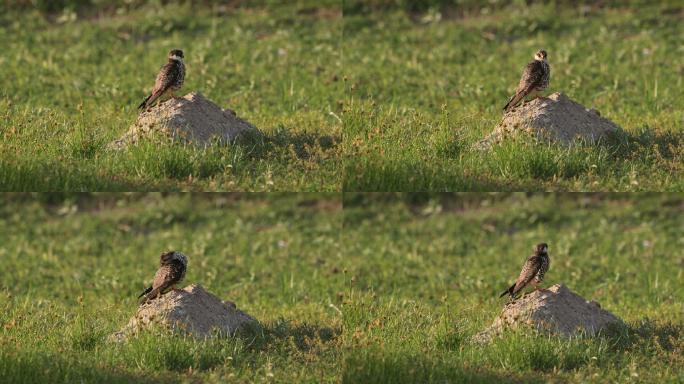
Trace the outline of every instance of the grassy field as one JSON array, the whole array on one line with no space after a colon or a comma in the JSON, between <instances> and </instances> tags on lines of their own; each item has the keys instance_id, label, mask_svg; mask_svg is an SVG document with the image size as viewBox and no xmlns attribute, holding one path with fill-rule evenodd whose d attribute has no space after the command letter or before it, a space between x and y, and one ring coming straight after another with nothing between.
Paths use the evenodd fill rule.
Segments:
<instances>
[{"instance_id":1,"label":"grassy field","mask_svg":"<svg viewBox=\"0 0 684 384\"><path fill-rule=\"evenodd\" d=\"M46 14L24 7L0 12L0 38L3 53L0 57L0 190L58 191L217 190L262 191L332 191L341 189L341 112L338 102L342 97L340 45L342 23L340 2L295 1L287 4L220 6L205 2L169 2L164 6L154 4L131 6L119 1L120 7L107 5L105 13L91 7ZM187 77L181 95L196 90L223 107L230 108L265 132L264 138L248 138L235 145L204 150L181 144L151 141L118 153L105 150L106 144L122 135L137 118L137 106L150 91L159 67L165 63L169 49L182 48L186 55ZM49 3L38 1L50 10Z\"/></svg>"},{"instance_id":2,"label":"grassy field","mask_svg":"<svg viewBox=\"0 0 684 384\"><path fill-rule=\"evenodd\" d=\"M336 308L340 305L337 292L345 289L339 240L342 217L340 194L273 194L267 195L179 195L139 194L79 196L0 196L0 261L0 381L9 383L140 382L335 382L342 372L342 317ZM179 249L190 257L185 284L198 283L221 298L235 301L238 307L262 321L263 332L205 343L151 332L120 346L105 342L106 336L126 324L137 308L136 298L155 273L162 250Z\"/></svg>"},{"instance_id":3,"label":"grassy field","mask_svg":"<svg viewBox=\"0 0 684 384\"><path fill-rule=\"evenodd\" d=\"M0 377L11 383L76 382L282 382L408 383L419 382L682 382L684 335L682 224L684 197L677 195L533 195L511 194L408 195L346 194L343 201L339 194L184 194L4 195L0 207L0 370ZM469 338L492 322L505 301L497 296L513 279L535 242L549 242L551 265L545 284L563 283L582 296L594 300L626 321L627 327L594 339L567 340L524 332L508 334L487 346L472 344ZM264 329L206 343L151 330L119 346L106 341L106 336L121 328L135 311L138 297L156 269L161 250L181 249L191 260L185 284L198 283L260 320Z\"/></svg>"},{"instance_id":4,"label":"grassy field","mask_svg":"<svg viewBox=\"0 0 684 384\"><path fill-rule=\"evenodd\" d=\"M345 76L344 137L345 191L581 190L660 191L684 189L684 109L684 64L680 61L684 47L684 12L680 2L646 2L634 7L565 7L549 5L512 5L501 7L471 7L465 13L444 7L421 7L422 13L409 13L392 6L370 8L353 1L344 8L343 64ZM547 49L553 74L548 93L560 91L588 107L596 109L625 129L626 136L615 142L596 146L578 145L569 149L522 141L506 143L484 152L471 149L472 145L489 133L502 117L502 109L518 82L523 67L540 47Z\"/></svg>"},{"instance_id":5,"label":"grassy field","mask_svg":"<svg viewBox=\"0 0 684 384\"><path fill-rule=\"evenodd\" d=\"M344 209L345 230L342 239L351 278L344 305L344 336L354 352L346 357L344 381L351 383L477 382L672 383L684 381L684 286L680 283L684 272L683 231L684 196L663 194L647 195L540 194L534 195L513 194L407 195L345 195ZM508 334L489 345L472 344L470 338L493 321L506 301L497 297L516 276L535 243L548 241L551 267L544 280L547 286L562 282L585 298L597 300L602 307L624 319L628 327L594 339L581 338L569 340L523 332Z\"/></svg>"}]
</instances>

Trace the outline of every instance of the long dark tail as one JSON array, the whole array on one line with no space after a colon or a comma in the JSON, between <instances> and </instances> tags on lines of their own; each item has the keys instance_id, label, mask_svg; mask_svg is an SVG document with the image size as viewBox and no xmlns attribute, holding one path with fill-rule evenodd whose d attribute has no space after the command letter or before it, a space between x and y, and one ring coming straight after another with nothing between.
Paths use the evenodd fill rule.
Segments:
<instances>
[{"instance_id":1,"label":"long dark tail","mask_svg":"<svg viewBox=\"0 0 684 384\"><path fill-rule=\"evenodd\" d=\"M499 296L500 298L503 297L508 294L512 296L511 297L513 296L513 290L515 287L515 282L513 285L506 290Z\"/></svg>"},{"instance_id":2,"label":"long dark tail","mask_svg":"<svg viewBox=\"0 0 684 384\"><path fill-rule=\"evenodd\" d=\"M152 286L149 287L142 293L137 297L140 298L144 296L150 292L152 291Z\"/></svg>"},{"instance_id":3,"label":"long dark tail","mask_svg":"<svg viewBox=\"0 0 684 384\"><path fill-rule=\"evenodd\" d=\"M159 286L158 288L153 289L149 288L140 296L143 297L140 301L141 304L143 304L158 297L161 293Z\"/></svg>"},{"instance_id":4,"label":"long dark tail","mask_svg":"<svg viewBox=\"0 0 684 384\"><path fill-rule=\"evenodd\" d=\"M504 106L503 110L506 111L508 111L509 107L511 108L518 104L518 103L520 100L520 95L519 93L515 93L509 100L508 103Z\"/></svg>"},{"instance_id":5,"label":"long dark tail","mask_svg":"<svg viewBox=\"0 0 684 384\"><path fill-rule=\"evenodd\" d=\"M144 109L146 106L147 101L152 97L152 94L150 94L138 107L139 110Z\"/></svg>"},{"instance_id":6,"label":"long dark tail","mask_svg":"<svg viewBox=\"0 0 684 384\"><path fill-rule=\"evenodd\" d=\"M506 111L511 103L511 101L515 98L515 94L513 97L511 97L507 103L503 108L504 111Z\"/></svg>"}]
</instances>

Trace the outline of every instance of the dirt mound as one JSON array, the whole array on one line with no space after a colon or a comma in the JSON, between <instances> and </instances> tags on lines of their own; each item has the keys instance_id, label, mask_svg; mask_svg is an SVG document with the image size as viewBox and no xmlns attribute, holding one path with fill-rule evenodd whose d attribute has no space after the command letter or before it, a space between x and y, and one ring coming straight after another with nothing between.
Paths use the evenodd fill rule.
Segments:
<instances>
[{"instance_id":1,"label":"dirt mound","mask_svg":"<svg viewBox=\"0 0 684 384\"><path fill-rule=\"evenodd\" d=\"M206 291L199 285L193 284L181 290L175 290L161 296L161 297L140 305L135 315L123 329L109 336L110 341L123 341L140 330L155 325L160 324L176 331L186 332L198 338L212 337L218 335L230 335L243 328L258 324L255 319L236 308L235 304L229 301L222 301L217 297Z\"/></svg>"},{"instance_id":2,"label":"dirt mound","mask_svg":"<svg viewBox=\"0 0 684 384\"><path fill-rule=\"evenodd\" d=\"M501 142L505 138L524 133L543 141L549 141L568 146L575 141L582 141L593 144L600 140L623 132L621 128L611 121L600 116L599 112L594 109L589 109L572 100L562 93L555 93L546 98L539 98L516 108L506 113L502 120L486 138L476 144L476 148L483 149L489 148L493 144Z\"/></svg>"},{"instance_id":3,"label":"dirt mound","mask_svg":"<svg viewBox=\"0 0 684 384\"><path fill-rule=\"evenodd\" d=\"M489 328L477 334L473 339L477 342L487 342L494 336L501 333L508 328L515 328L522 324L528 326L557 335L568 337L576 335L582 332L588 335L593 335L606 328L609 324L622 323L622 320L606 310L601 309L600 305L594 301L588 301L571 291L562 284L557 284L546 290L541 290L533 292L513 302L506 304L501 314Z\"/></svg>"},{"instance_id":4,"label":"dirt mound","mask_svg":"<svg viewBox=\"0 0 684 384\"><path fill-rule=\"evenodd\" d=\"M109 144L108 149L121 149L136 142L142 137L148 135L152 132L161 132L174 138L204 146L211 144L215 140L225 143L229 143L245 132L259 132L254 126L236 116L235 112L229 109L222 110L219 106L207 99L197 92L192 92L181 98L168 100L141 113L137 120L121 138Z\"/></svg>"}]
</instances>

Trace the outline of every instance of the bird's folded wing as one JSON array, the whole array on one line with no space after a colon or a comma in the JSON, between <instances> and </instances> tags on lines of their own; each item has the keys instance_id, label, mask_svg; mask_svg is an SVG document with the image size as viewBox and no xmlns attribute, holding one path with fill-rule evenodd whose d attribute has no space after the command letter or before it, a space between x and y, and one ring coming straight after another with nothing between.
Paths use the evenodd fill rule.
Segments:
<instances>
[{"instance_id":1,"label":"bird's folded wing","mask_svg":"<svg viewBox=\"0 0 684 384\"><path fill-rule=\"evenodd\" d=\"M539 265L539 261L537 255L532 257L528 258L524 265L518 278L515 285L514 292L516 292L520 289L524 288L536 275L538 271Z\"/></svg>"},{"instance_id":2,"label":"bird's folded wing","mask_svg":"<svg viewBox=\"0 0 684 384\"><path fill-rule=\"evenodd\" d=\"M524 70L516 92L525 95L529 94L535 87L541 83L543 76L543 66L541 62L535 60L527 64Z\"/></svg>"},{"instance_id":3,"label":"bird's folded wing","mask_svg":"<svg viewBox=\"0 0 684 384\"><path fill-rule=\"evenodd\" d=\"M513 106L517 105L520 100L527 94L523 92L519 92L514 95L504 109L508 109L509 106Z\"/></svg>"},{"instance_id":4,"label":"bird's folded wing","mask_svg":"<svg viewBox=\"0 0 684 384\"><path fill-rule=\"evenodd\" d=\"M156 272L152 286L155 288L161 287L167 285L172 275L172 271L170 265L163 265Z\"/></svg>"},{"instance_id":5,"label":"bird's folded wing","mask_svg":"<svg viewBox=\"0 0 684 384\"><path fill-rule=\"evenodd\" d=\"M153 94L156 93L162 94L164 92L172 85L174 81L179 75L180 70L179 65L172 63L168 63L163 66L158 75L156 79Z\"/></svg>"}]
</instances>

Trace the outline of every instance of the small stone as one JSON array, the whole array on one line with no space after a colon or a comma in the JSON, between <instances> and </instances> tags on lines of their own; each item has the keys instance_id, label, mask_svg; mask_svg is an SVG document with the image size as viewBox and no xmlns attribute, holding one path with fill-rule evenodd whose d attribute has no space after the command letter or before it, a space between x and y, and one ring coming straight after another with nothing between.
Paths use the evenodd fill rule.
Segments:
<instances>
[{"instance_id":1,"label":"small stone","mask_svg":"<svg viewBox=\"0 0 684 384\"><path fill-rule=\"evenodd\" d=\"M233 110L223 109L197 92L192 92L181 98L171 99L140 113L136 121L122 137L108 144L107 148L114 150L122 149L137 142L141 138L149 135L153 132L159 132L179 140L206 147L216 141L223 143L230 143L247 132L260 133L253 125L239 118Z\"/></svg>"},{"instance_id":2,"label":"small stone","mask_svg":"<svg viewBox=\"0 0 684 384\"><path fill-rule=\"evenodd\" d=\"M206 291L199 285L193 284L181 290L173 290L156 299L151 300L139 306L135 314L124 328L110 335L109 340L113 342L121 342L143 329L156 325L162 325L174 331L178 331L189 334L197 338L210 338L219 335L233 335L236 331L259 324L254 318L239 310L232 301L222 301L217 297Z\"/></svg>"},{"instance_id":3,"label":"small stone","mask_svg":"<svg viewBox=\"0 0 684 384\"><path fill-rule=\"evenodd\" d=\"M475 149L486 149L503 138L512 136L521 133L534 137L538 140L557 143L565 146L569 146L578 140L593 144L602 139L624 131L613 122L600 116L599 112L594 109L589 109L572 100L562 93L555 93L546 98L537 98L504 114L503 119L486 138L475 144ZM514 126L515 130L507 129Z\"/></svg>"},{"instance_id":4,"label":"small stone","mask_svg":"<svg viewBox=\"0 0 684 384\"><path fill-rule=\"evenodd\" d=\"M557 284L546 290L536 291L505 305L501 315L495 319L491 326L474 336L473 340L478 343L487 342L507 329L516 327L520 324L527 324L538 330L564 337L570 337L575 336L582 332L587 335L592 336L605 329L611 324L622 324L622 320L611 313L601 308L597 302L587 300L569 290L564 284Z\"/></svg>"}]
</instances>

